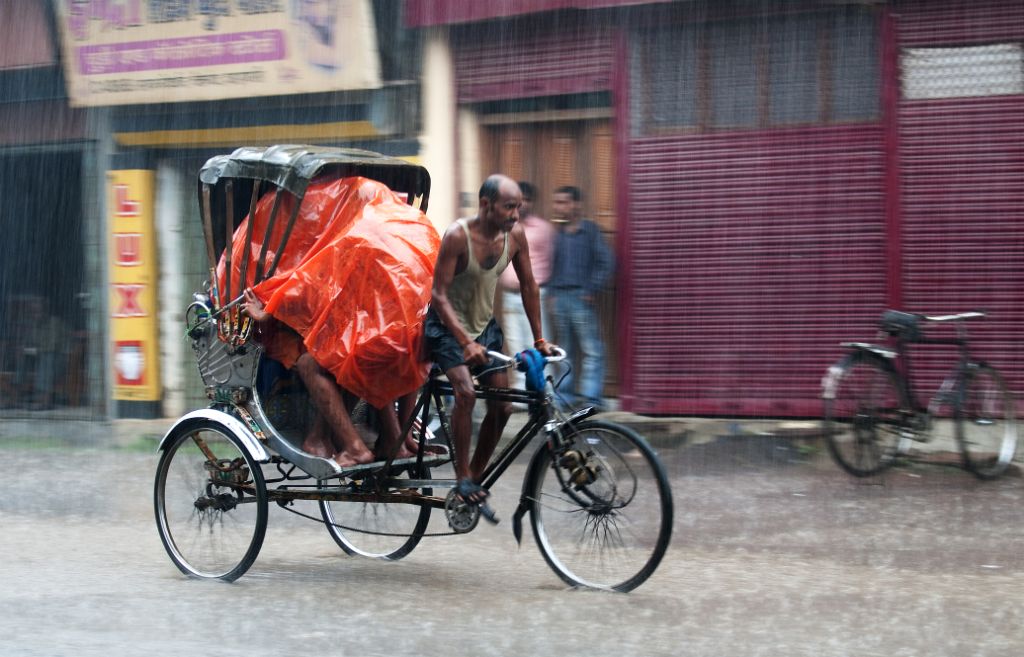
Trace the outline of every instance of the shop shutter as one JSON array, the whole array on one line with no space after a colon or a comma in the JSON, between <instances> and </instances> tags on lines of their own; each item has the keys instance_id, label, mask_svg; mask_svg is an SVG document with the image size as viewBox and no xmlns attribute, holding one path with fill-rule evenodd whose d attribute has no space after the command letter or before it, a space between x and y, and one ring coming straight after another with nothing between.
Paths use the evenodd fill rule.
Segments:
<instances>
[{"instance_id":1,"label":"shop shutter","mask_svg":"<svg viewBox=\"0 0 1024 657\"><path fill-rule=\"evenodd\" d=\"M578 32L530 31L524 30L504 32L499 37L484 31L484 38L461 39L456 42L454 59L458 102L467 103L603 91L610 90L613 59L612 37L608 30L582 30Z\"/></svg>"},{"instance_id":2,"label":"shop shutter","mask_svg":"<svg viewBox=\"0 0 1024 657\"><path fill-rule=\"evenodd\" d=\"M58 63L55 49L48 21L46 4L37 0L4 0L0 5L0 42L4 43L4 48L0 49L0 70L53 66Z\"/></svg>"},{"instance_id":3,"label":"shop shutter","mask_svg":"<svg viewBox=\"0 0 1024 657\"><path fill-rule=\"evenodd\" d=\"M1024 320L1024 94L1020 53L1024 35L1024 4L1019 1L959 1L951 2L907 2L900 7L898 26L904 84L899 110L904 260L904 306L916 312L943 313L977 309L988 311L989 318L968 326L975 351L1005 372L1016 392L1024 391L1024 342L1020 339ZM951 366L949 351L922 347L918 360L922 390L933 390Z\"/></svg>"},{"instance_id":4,"label":"shop shutter","mask_svg":"<svg viewBox=\"0 0 1024 657\"><path fill-rule=\"evenodd\" d=\"M816 416L820 413L820 379L826 367L840 356L839 341L872 337L874 322L886 302L882 134L877 124L633 139L628 153L630 202L628 266L633 274L629 292L630 368L623 406L639 413Z\"/></svg>"}]
</instances>

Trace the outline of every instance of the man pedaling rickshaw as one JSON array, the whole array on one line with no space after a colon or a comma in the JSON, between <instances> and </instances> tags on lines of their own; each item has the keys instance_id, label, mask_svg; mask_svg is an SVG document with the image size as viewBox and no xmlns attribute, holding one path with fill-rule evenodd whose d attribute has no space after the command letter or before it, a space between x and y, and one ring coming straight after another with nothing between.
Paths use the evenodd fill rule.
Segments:
<instances>
[{"instance_id":1,"label":"man pedaling rickshaw","mask_svg":"<svg viewBox=\"0 0 1024 657\"><path fill-rule=\"evenodd\" d=\"M508 371L502 368L483 370L491 361L486 351L502 351L504 337L493 315L493 303L498 277L511 263L519 279L523 303L534 338L534 347L545 356L554 355L558 348L544 339L541 321L539 288L533 275L525 231L518 223L522 194L517 182L498 174L488 177L480 188L478 214L472 218L456 220L443 236L433 282L430 309L427 314L424 331L427 345L433 359L446 374L455 392L452 426L458 494L467 502L482 505L481 510L489 521L496 521L484 503L489 493L480 484L481 477L499 441L511 413L511 403L489 399L475 452L470 461L469 453L475 396L473 378L477 374L484 385L501 388L508 387Z\"/></svg>"}]
</instances>

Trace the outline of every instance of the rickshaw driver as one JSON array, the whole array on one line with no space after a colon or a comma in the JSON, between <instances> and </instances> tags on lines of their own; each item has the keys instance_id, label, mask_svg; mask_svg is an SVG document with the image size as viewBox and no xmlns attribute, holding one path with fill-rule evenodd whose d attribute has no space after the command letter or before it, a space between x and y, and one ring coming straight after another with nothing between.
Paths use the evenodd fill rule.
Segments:
<instances>
[{"instance_id":1,"label":"rickshaw driver","mask_svg":"<svg viewBox=\"0 0 1024 657\"><path fill-rule=\"evenodd\" d=\"M458 495L468 503L483 504L489 493L478 484L511 414L511 403L488 399L486 415L481 426L476 450L471 461L469 455L475 394L470 367L476 370L489 363L488 350L501 351L504 338L493 314L493 303L498 277L511 262L521 284L520 291L537 350L552 356L556 347L542 338L539 287L533 276L525 232L518 222L522 193L516 182L505 176L496 174L487 178L480 189L478 215L469 219L459 219L450 226L443 236L434 275L431 300L424 327L425 342L432 358L447 375L456 396L452 416L452 434ZM504 368L480 376L481 382L488 386L508 387L508 375Z\"/></svg>"},{"instance_id":2,"label":"rickshaw driver","mask_svg":"<svg viewBox=\"0 0 1024 657\"><path fill-rule=\"evenodd\" d=\"M345 398L346 392L326 369L322 367L306 349L299 334L264 310L261 300L248 288L244 293L243 308L256 323L258 336L267 356L281 363L285 368L296 372L306 388L317 413L301 447L303 451L324 458L333 458L342 468L374 462L388 457L399 436L400 430L394 404L388 404L381 410L381 434L376 447L376 455L368 449L351 420ZM407 445L401 445L396 458L405 458L413 455Z\"/></svg>"}]
</instances>

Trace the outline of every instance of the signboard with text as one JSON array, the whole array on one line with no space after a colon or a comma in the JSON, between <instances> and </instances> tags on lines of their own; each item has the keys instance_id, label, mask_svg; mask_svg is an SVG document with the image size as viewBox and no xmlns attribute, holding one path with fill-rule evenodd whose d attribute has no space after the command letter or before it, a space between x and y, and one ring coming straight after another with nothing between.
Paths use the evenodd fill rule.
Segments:
<instances>
[{"instance_id":1,"label":"signboard with text","mask_svg":"<svg viewBox=\"0 0 1024 657\"><path fill-rule=\"evenodd\" d=\"M161 399L156 291L158 271L156 257L153 213L155 173L148 170L120 170L108 172L109 243L110 317L112 344L112 367L114 374L114 399L126 401L157 401Z\"/></svg>"},{"instance_id":2,"label":"signboard with text","mask_svg":"<svg viewBox=\"0 0 1024 657\"><path fill-rule=\"evenodd\" d=\"M72 106L96 106L174 102L375 88L380 86L379 61L372 12L366 0L55 0L61 30L66 76Z\"/></svg>"}]
</instances>

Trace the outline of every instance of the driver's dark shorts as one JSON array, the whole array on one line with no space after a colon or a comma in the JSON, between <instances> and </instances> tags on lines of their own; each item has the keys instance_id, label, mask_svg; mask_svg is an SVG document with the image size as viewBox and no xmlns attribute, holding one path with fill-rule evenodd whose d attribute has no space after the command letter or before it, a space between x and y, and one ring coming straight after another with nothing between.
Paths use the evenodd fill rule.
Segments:
<instances>
[{"instance_id":1,"label":"driver's dark shorts","mask_svg":"<svg viewBox=\"0 0 1024 657\"><path fill-rule=\"evenodd\" d=\"M463 355L463 349L454 336L444 324L434 310L430 308L427 313L424 325L425 346L431 359L445 372L456 366L464 364ZM489 350L501 352L503 346L503 334L500 327L493 317L475 340ZM475 373L493 366L493 361L487 365L470 369Z\"/></svg>"}]
</instances>

